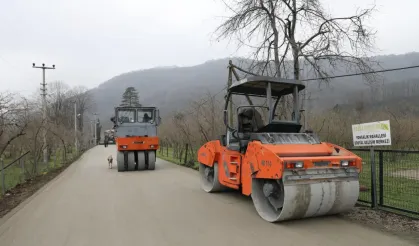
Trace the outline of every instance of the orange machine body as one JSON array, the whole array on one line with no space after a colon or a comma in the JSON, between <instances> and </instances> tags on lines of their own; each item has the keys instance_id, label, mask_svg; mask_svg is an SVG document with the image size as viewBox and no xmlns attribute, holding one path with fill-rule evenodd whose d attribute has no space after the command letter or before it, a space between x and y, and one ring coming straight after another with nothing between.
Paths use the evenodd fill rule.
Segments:
<instances>
[{"instance_id":1,"label":"orange machine body","mask_svg":"<svg viewBox=\"0 0 419 246\"><path fill-rule=\"evenodd\" d=\"M353 153L341 147L329 143L311 144L263 144L259 141L255 141L249 142L246 152L243 154L234 150L230 150L226 147L221 145L219 140L214 140L203 145L198 152L198 161L203 165L212 166L216 163L218 164L219 175L218 179L222 185L235 189L241 189L243 194L248 195L252 194L252 178L271 179L281 179L285 170L297 171L303 169L342 169L341 162L343 160L350 162L346 168L355 168L359 174L362 170L362 159ZM303 168L296 168L295 163L303 161Z\"/></svg>"},{"instance_id":2,"label":"orange machine body","mask_svg":"<svg viewBox=\"0 0 419 246\"><path fill-rule=\"evenodd\" d=\"M158 150L159 148L159 138L155 136L156 137L135 136L131 136L129 137L120 137L116 138L116 142L118 150L119 151L133 151Z\"/></svg>"}]
</instances>

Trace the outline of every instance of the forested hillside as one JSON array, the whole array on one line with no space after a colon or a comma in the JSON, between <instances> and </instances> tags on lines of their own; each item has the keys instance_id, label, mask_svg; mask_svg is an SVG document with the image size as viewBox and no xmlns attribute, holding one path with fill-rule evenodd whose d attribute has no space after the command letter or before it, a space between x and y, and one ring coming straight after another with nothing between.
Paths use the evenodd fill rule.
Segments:
<instances>
[{"instance_id":1,"label":"forested hillside","mask_svg":"<svg viewBox=\"0 0 419 246\"><path fill-rule=\"evenodd\" d=\"M154 68L129 72L114 77L98 86L91 91L95 100L102 124L106 127L110 126L109 119L113 113L113 107L120 103L124 90L131 85L136 88L140 96L140 102L144 105L150 105L160 107L163 117L172 115L174 111L181 110L190 105L191 101L199 99L208 93L212 95L220 91L226 85L228 72L227 68L229 58L214 60L190 67L176 67ZM419 78L419 69L411 69L377 74L376 83L372 85L365 81L359 76L340 78L331 80L329 84L312 81L308 82L309 100L306 108L311 112L317 112L332 108L337 105L341 106L357 103L380 105L389 105L394 108L399 104L404 105L406 100L414 100L419 93L415 87ZM419 64L419 53L408 53L410 54L381 56L376 58L381 64L382 68L389 68L410 66ZM344 67L337 72L330 72L335 75L344 74ZM305 78L311 78L310 73L306 73ZM218 97L220 100L225 93L221 93ZM233 62L239 64L238 59L233 59ZM408 99L407 95L413 98Z\"/></svg>"}]
</instances>

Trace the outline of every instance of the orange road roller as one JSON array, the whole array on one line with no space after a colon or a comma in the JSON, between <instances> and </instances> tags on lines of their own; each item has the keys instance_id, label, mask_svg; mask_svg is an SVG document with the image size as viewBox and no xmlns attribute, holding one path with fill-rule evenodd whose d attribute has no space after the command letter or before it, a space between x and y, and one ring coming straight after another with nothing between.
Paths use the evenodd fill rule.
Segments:
<instances>
[{"instance_id":1,"label":"orange road roller","mask_svg":"<svg viewBox=\"0 0 419 246\"><path fill-rule=\"evenodd\" d=\"M315 133L301 130L298 93L306 87L299 81L256 75L236 81L229 86L225 99L224 116L224 122L226 126L226 134L201 146L198 152L199 170L202 189L208 193L222 191L226 189L240 190L245 196L251 196L255 208L260 217L269 222L274 222L298 219L339 213L351 210L356 204L359 194L359 174L362 169L362 159L355 154L339 146L329 143L320 141ZM278 119L277 108L280 98L292 94L293 100L293 111L289 120Z\"/></svg>"},{"instance_id":2,"label":"orange road roller","mask_svg":"<svg viewBox=\"0 0 419 246\"><path fill-rule=\"evenodd\" d=\"M117 168L118 172L140 170L155 170L156 152L159 148L159 139L157 135L157 128L161 121L158 108L153 107L115 107L115 117L110 118L113 123L114 121L115 138L117 149Z\"/></svg>"}]
</instances>

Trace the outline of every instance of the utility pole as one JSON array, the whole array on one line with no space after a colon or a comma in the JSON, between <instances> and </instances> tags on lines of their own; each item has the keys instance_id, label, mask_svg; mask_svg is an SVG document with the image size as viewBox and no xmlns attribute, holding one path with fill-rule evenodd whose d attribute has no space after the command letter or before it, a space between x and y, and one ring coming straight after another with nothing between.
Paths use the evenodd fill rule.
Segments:
<instances>
[{"instance_id":1,"label":"utility pole","mask_svg":"<svg viewBox=\"0 0 419 246\"><path fill-rule=\"evenodd\" d=\"M94 145L93 137L94 139L94 120L90 120L90 129L92 136L91 134L92 139L90 139L92 145L93 143Z\"/></svg>"},{"instance_id":2,"label":"utility pole","mask_svg":"<svg viewBox=\"0 0 419 246\"><path fill-rule=\"evenodd\" d=\"M95 117L94 128L94 139L95 137L94 141L94 145L97 145L97 115L99 114L95 113L94 112Z\"/></svg>"},{"instance_id":3,"label":"utility pole","mask_svg":"<svg viewBox=\"0 0 419 246\"><path fill-rule=\"evenodd\" d=\"M37 68L42 69L43 81L42 79L41 88L42 104L43 118L42 120L44 128L43 131L43 149L44 147L43 154L43 158L44 164L48 164L48 155L47 136L46 122L47 120L47 113L46 92L45 71L47 69L55 69L55 65L52 65L52 67L46 67L44 63L40 66L36 66L34 62L33 64L33 68Z\"/></svg>"},{"instance_id":4,"label":"utility pole","mask_svg":"<svg viewBox=\"0 0 419 246\"><path fill-rule=\"evenodd\" d=\"M229 89L232 84L232 79L233 67L232 60L229 60L229 64L228 69L229 69L227 85L227 92ZM229 103L229 114L228 116L229 120L229 124L231 128L233 125L233 102L231 97L230 96Z\"/></svg>"},{"instance_id":5,"label":"utility pole","mask_svg":"<svg viewBox=\"0 0 419 246\"><path fill-rule=\"evenodd\" d=\"M78 152L78 146L77 131L77 104L75 100L74 102L74 126L75 124L74 128L75 132L74 131L75 135L75 150L77 154Z\"/></svg>"}]
</instances>

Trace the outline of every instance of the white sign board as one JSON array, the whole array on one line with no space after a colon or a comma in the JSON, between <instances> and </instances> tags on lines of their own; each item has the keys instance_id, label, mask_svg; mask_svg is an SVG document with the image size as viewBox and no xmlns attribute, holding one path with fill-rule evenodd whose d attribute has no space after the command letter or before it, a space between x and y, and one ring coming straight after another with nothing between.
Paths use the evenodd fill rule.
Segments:
<instances>
[{"instance_id":1,"label":"white sign board","mask_svg":"<svg viewBox=\"0 0 419 246\"><path fill-rule=\"evenodd\" d=\"M362 124L352 125L353 140L354 146L360 147L363 146L378 146L391 145L391 139L390 122L388 119L387 121L383 121L366 123Z\"/></svg>"}]
</instances>

